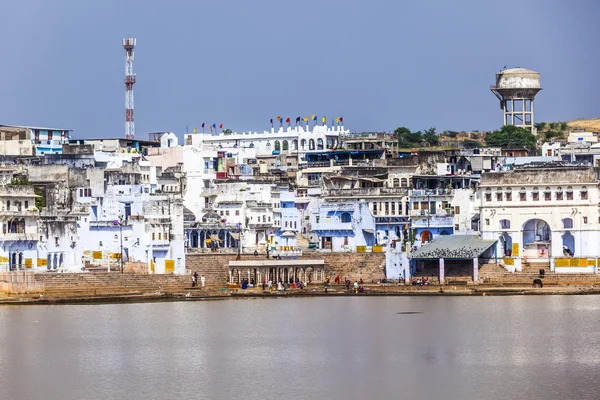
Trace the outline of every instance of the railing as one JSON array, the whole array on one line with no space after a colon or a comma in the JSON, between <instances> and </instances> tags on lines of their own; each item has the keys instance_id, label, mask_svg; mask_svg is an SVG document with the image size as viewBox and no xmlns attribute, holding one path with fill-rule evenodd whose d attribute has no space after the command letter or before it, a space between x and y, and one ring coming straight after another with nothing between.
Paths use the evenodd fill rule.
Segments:
<instances>
[{"instance_id":1,"label":"railing","mask_svg":"<svg viewBox=\"0 0 600 400\"><path fill-rule=\"evenodd\" d=\"M32 241L37 240L37 234L27 233L3 233L0 239L0 240L5 241Z\"/></svg>"},{"instance_id":2,"label":"railing","mask_svg":"<svg viewBox=\"0 0 600 400\"><path fill-rule=\"evenodd\" d=\"M349 223L341 223L332 221L330 222L321 222L312 224L312 231L323 230L355 230L357 225L351 222Z\"/></svg>"},{"instance_id":3,"label":"railing","mask_svg":"<svg viewBox=\"0 0 600 400\"><path fill-rule=\"evenodd\" d=\"M409 196L435 196L452 195L454 191L453 189L412 189L410 190L409 191Z\"/></svg>"},{"instance_id":4,"label":"railing","mask_svg":"<svg viewBox=\"0 0 600 400\"><path fill-rule=\"evenodd\" d=\"M435 216L435 217L426 218L412 219L411 224L412 227L450 227L454 226L454 218L450 217L439 217Z\"/></svg>"},{"instance_id":5,"label":"railing","mask_svg":"<svg viewBox=\"0 0 600 400\"><path fill-rule=\"evenodd\" d=\"M428 210L411 210L410 212L410 216L412 217L416 217L420 216L425 217L453 217L455 213L453 209L446 209L444 210L438 210L434 213L432 213Z\"/></svg>"},{"instance_id":6,"label":"railing","mask_svg":"<svg viewBox=\"0 0 600 400\"><path fill-rule=\"evenodd\" d=\"M262 201L250 200L246 200L246 203L247 207L252 208L272 208L272 203Z\"/></svg>"},{"instance_id":7,"label":"railing","mask_svg":"<svg viewBox=\"0 0 600 400\"><path fill-rule=\"evenodd\" d=\"M374 187L369 188L340 189L332 189L326 190L324 195L332 197L335 196L351 197L360 196L369 196L392 195L402 195L404 196L408 194L408 188L392 188Z\"/></svg>"}]
</instances>

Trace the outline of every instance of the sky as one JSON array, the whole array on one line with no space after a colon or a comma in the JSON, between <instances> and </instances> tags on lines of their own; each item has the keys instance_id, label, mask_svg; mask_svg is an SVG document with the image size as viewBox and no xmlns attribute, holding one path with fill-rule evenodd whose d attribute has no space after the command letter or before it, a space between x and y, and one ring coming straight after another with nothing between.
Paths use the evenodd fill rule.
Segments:
<instances>
[{"instance_id":1,"label":"sky","mask_svg":"<svg viewBox=\"0 0 600 400\"><path fill-rule=\"evenodd\" d=\"M0 0L0 55L0 124L44 126L72 129L74 138L124 136L124 52L120 39L129 36L137 38L134 68L137 78L135 89L136 138L147 139L148 132L171 131L179 135L212 122L235 131L261 131L270 128L269 120L279 115L292 118L314 114L332 119L343 115L346 128L355 132L392 130L401 125L417 131L434 126L439 130L492 130L502 126L502 111L490 88L499 69L518 66L540 71L543 90L536 98L536 121L560 121L600 116L600 97L593 91L600 61L598 49L600 4L597 0L513 0L493 1L471 0L311 0L295 1L269 0L101 0Z\"/></svg>"}]
</instances>

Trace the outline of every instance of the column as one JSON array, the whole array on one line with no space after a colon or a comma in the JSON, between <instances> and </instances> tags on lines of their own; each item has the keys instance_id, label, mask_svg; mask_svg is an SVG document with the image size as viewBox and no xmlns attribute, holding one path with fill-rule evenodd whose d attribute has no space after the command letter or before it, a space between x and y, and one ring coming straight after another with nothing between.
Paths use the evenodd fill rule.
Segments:
<instances>
[{"instance_id":1,"label":"column","mask_svg":"<svg viewBox=\"0 0 600 400\"><path fill-rule=\"evenodd\" d=\"M439 278L440 284L444 284L445 280L445 268L444 261L446 261L442 258L440 258L439 261Z\"/></svg>"},{"instance_id":2,"label":"column","mask_svg":"<svg viewBox=\"0 0 600 400\"><path fill-rule=\"evenodd\" d=\"M473 282L477 282L479 278L478 275L479 264L478 259L476 256L474 259L473 257Z\"/></svg>"},{"instance_id":3,"label":"column","mask_svg":"<svg viewBox=\"0 0 600 400\"><path fill-rule=\"evenodd\" d=\"M232 272L230 268L229 273L229 283L232 284L233 284L233 281Z\"/></svg>"},{"instance_id":4,"label":"column","mask_svg":"<svg viewBox=\"0 0 600 400\"><path fill-rule=\"evenodd\" d=\"M401 263L403 267L404 271L404 278L406 286L411 284L411 276L410 261L407 256L405 252L401 252Z\"/></svg>"}]
</instances>

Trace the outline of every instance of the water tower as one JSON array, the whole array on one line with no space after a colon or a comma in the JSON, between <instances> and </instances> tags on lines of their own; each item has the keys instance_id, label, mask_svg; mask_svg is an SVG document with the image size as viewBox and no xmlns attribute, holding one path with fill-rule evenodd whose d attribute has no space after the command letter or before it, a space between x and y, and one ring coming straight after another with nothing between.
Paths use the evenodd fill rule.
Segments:
<instances>
[{"instance_id":1,"label":"water tower","mask_svg":"<svg viewBox=\"0 0 600 400\"><path fill-rule=\"evenodd\" d=\"M491 87L491 90L500 101L500 106L504 114L503 125L513 125L527 129L536 134L534 126L534 99L538 92L542 89L540 85L540 73L531 70L518 67L511 69L505 69L496 74L496 85Z\"/></svg>"}]
</instances>

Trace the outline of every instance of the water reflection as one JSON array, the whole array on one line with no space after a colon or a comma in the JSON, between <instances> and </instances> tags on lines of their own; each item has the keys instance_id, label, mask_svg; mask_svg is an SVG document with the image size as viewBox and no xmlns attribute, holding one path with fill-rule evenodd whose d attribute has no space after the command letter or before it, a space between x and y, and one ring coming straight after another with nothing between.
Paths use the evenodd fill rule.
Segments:
<instances>
[{"instance_id":1,"label":"water reflection","mask_svg":"<svg viewBox=\"0 0 600 400\"><path fill-rule=\"evenodd\" d=\"M404 297L372 298L362 297L258 300L108 305L0 307L0 362L3 399L161 399L170 398L237 399L249 398L282 399L446 398L531 399L597 398L596 367L600 361L600 335L595 326L595 318L600 307L600 296L543 296L539 297Z\"/></svg>"}]
</instances>

